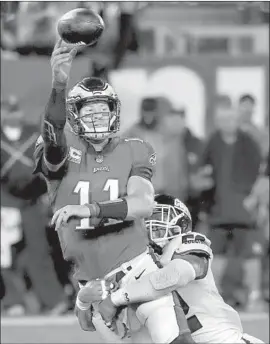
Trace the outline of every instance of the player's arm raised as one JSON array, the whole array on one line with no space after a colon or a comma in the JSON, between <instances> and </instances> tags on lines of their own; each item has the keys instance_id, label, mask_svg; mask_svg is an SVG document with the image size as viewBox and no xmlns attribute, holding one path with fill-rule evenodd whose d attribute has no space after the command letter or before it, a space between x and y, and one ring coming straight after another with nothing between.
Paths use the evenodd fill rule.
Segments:
<instances>
[{"instance_id":1,"label":"player's arm raised","mask_svg":"<svg viewBox=\"0 0 270 344\"><path fill-rule=\"evenodd\" d=\"M52 81L52 88L50 97L47 105L45 111L41 126L41 133L44 143L44 154L43 156L44 162L49 171L55 172L59 170L66 160L67 154L67 147L64 129L66 122L66 89L68 82L72 61L76 54L76 49L61 45L63 44L61 38L56 44L51 57Z\"/></svg>"}]
</instances>

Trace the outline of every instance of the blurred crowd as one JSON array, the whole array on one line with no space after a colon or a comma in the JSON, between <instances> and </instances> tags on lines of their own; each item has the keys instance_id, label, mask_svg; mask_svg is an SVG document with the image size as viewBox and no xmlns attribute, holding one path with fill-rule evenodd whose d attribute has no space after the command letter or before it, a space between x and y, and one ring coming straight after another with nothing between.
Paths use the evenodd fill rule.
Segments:
<instances>
[{"instance_id":1,"label":"blurred crowd","mask_svg":"<svg viewBox=\"0 0 270 344\"><path fill-rule=\"evenodd\" d=\"M51 54L56 38L57 32L55 23L63 14L72 9L85 7L90 8L100 14L105 23L106 29L98 45L98 52L109 54L110 57L118 51L118 55L112 64L117 67L126 49L132 52L139 50L141 45L146 45L141 49L151 49L151 33L143 34L140 28L141 13L146 9L158 8L166 10L167 4L161 2L158 4L151 1L128 2L128 1L119 2L111 1L106 2L96 1L70 1L66 2L38 1L2 1L1 6L1 53L8 58L16 58L16 56L22 56L34 54L47 56ZM257 25L269 23L269 2L231 2L227 4L225 2L221 2L218 7L224 12L224 20L221 15L216 15L213 11L216 7L214 3L208 2L185 2L179 3L170 1L170 5L175 7L177 12L177 7L181 9L193 8L196 13L196 9L201 7L209 10L213 15L205 16L205 9L197 20L197 24L214 22L218 23L222 18L222 24L247 25ZM146 18L146 23L151 22L151 12ZM237 15L226 23L226 21L232 13ZM181 17L181 20L185 25L188 18ZM232 12L225 12L229 7ZM105 58L99 54L99 58ZM169 42L168 49L171 49ZM173 18L173 14L169 14Z\"/></svg>"},{"instance_id":2,"label":"blurred crowd","mask_svg":"<svg viewBox=\"0 0 270 344\"><path fill-rule=\"evenodd\" d=\"M22 56L34 55L43 56L49 56L53 49L58 34L55 23L62 15L71 10L77 8L90 8L100 14L106 24L106 29L95 50L96 57L92 68L97 75L107 76L108 63L110 68L117 69L124 55L127 50L135 52L138 48L138 44L135 26L135 19L134 14L147 5L143 2L128 2L124 3L110 2L87 2L83 1L57 2L44 2L40 1L28 2L9 1L1 3L1 55L8 59L12 59ZM87 52L86 48L83 53Z\"/></svg>"},{"instance_id":3,"label":"blurred crowd","mask_svg":"<svg viewBox=\"0 0 270 344\"><path fill-rule=\"evenodd\" d=\"M221 95L216 98L214 106L215 131L204 141L195 136L186 124L184 109L174 109L166 98L149 98L143 100L141 112L141 121L129 130L127 135L144 139L151 143L158 153L157 170L154 180L155 189L157 193L167 193L179 198L188 205L192 215L194 229L205 234L210 238L215 256L216 270L216 277L223 296L232 306L245 308L248 304L263 295L264 300L269 300L269 275L267 266L269 250L269 215L268 211L269 203L269 178L266 166L269 162L269 136L268 129L259 129L253 122L253 115L256 101L252 95L244 94L239 98L238 107L233 107L230 98L225 95ZM261 274L257 266L258 275L254 277L254 285L248 285L246 276L251 270L250 260L254 257L253 263L259 262L258 256L261 260Z\"/></svg>"},{"instance_id":4,"label":"blurred crowd","mask_svg":"<svg viewBox=\"0 0 270 344\"><path fill-rule=\"evenodd\" d=\"M214 129L206 138L197 137L187 123L187 108L177 108L165 97L145 97L140 104L139 120L122 135L141 138L149 142L157 152L157 171L153 181L157 193L166 193L179 198L189 207L193 220L193 229L207 235L210 239L215 257L213 267L218 286L226 302L235 307L245 309L259 303L269 302L269 140L268 115L264 128L255 125L254 116L257 100L252 94L246 93L240 96L235 105L227 94L219 94L213 99ZM1 292L1 314L13 315L32 314L61 314L72 310L77 286L73 283L71 266L63 260L57 235L50 226L51 212L46 193L46 184L40 176L33 175L33 161L32 156L36 140L39 134L39 127L25 122L25 115L16 96L12 95L1 100ZM9 17L1 22L5 30L1 30L1 47L4 51L25 55L33 53L49 55L55 41L55 21L64 13L73 8L84 6L88 3L72 2L12 2L12 6L8 8ZM133 20L134 8L122 6L122 8L112 6L104 15L104 7L95 8L113 25L109 18L118 18L117 30L107 30L114 36L113 45L110 49L110 68L117 70L127 49L136 51L138 43ZM107 61L97 60L93 67L93 75L107 77ZM108 36L98 49L108 49ZM7 11L1 4L1 14Z\"/></svg>"}]
</instances>

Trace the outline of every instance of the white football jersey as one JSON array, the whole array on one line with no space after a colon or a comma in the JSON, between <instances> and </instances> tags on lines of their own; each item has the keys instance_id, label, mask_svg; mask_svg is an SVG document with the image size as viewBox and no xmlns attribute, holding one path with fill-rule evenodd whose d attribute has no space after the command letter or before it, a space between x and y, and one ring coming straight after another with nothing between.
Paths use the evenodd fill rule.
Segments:
<instances>
[{"instance_id":1,"label":"white football jersey","mask_svg":"<svg viewBox=\"0 0 270 344\"><path fill-rule=\"evenodd\" d=\"M232 307L225 303L218 291L214 279L211 269L211 265L213 257L212 251L210 247L211 243L204 235L194 232L183 234L182 243L179 248L175 251L175 254L184 255L192 252L205 253L209 256L209 261L208 272L204 278L192 281L185 286L178 289L178 293L180 296L180 300L191 330L193 339L199 343L242 343L243 329L239 315Z\"/></svg>"}]
</instances>

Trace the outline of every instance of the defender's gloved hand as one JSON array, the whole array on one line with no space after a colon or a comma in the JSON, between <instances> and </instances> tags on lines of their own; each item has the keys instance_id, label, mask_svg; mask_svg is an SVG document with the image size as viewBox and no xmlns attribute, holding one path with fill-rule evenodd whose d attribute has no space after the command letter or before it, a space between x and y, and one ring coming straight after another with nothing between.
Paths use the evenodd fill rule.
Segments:
<instances>
[{"instance_id":1,"label":"defender's gloved hand","mask_svg":"<svg viewBox=\"0 0 270 344\"><path fill-rule=\"evenodd\" d=\"M109 294L110 288L110 282L100 279L96 279L98 280L94 280L87 282L85 286L80 289L78 293L77 298L80 301L84 303L89 303L91 304L96 301L101 301L105 299Z\"/></svg>"},{"instance_id":2,"label":"defender's gloved hand","mask_svg":"<svg viewBox=\"0 0 270 344\"><path fill-rule=\"evenodd\" d=\"M105 323L112 323L112 322L116 315L118 308L119 307L115 306L111 299L110 294L106 299L100 302L98 308L101 315Z\"/></svg>"},{"instance_id":3,"label":"defender's gloved hand","mask_svg":"<svg viewBox=\"0 0 270 344\"><path fill-rule=\"evenodd\" d=\"M75 313L78 319L81 329L85 331L96 331L92 321L92 310L91 306L88 310L82 310L77 307L77 304L75 307Z\"/></svg>"}]
</instances>

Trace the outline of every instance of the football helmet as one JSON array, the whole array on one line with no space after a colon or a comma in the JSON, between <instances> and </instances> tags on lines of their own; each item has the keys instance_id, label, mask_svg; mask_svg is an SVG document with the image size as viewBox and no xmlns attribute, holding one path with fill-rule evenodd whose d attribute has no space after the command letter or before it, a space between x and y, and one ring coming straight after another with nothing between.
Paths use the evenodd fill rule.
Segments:
<instances>
[{"instance_id":1,"label":"football helmet","mask_svg":"<svg viewBox=\"0 0 270 344\"><path fill-rule=\"evenodd\" d=\"M162 247L166 245L169 240L182 234L188 232L192 230L192 221L190 213L188 209L183 202L178 199L168 195L156 195L155 200L156 204L153 213L151 217L145 221L149 236L152 241Z\"/></svg>"},{"instance_id":2,"label":"football helmet","mask_svg":"<svg viewBox=\"0 0 270 344\"><path fill-rule=\"evenodd\" d=\"M99 78L92 77L88 77L77 83L69 92L67 98L68 121L71 126L74 133L87 140L101 141L109 137L120 129L120 111L121 103L116 93L110 84ZM93 105L93 109L95 109L94 104L98 103L105 103L107 104L105 112L101 110L95 113L95 111L85 112L81 110L85 107ZM101 117L103 124L100 125L100 119L98 120L97 116Z\"/></svg>"}]
</instances>

